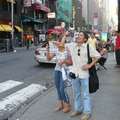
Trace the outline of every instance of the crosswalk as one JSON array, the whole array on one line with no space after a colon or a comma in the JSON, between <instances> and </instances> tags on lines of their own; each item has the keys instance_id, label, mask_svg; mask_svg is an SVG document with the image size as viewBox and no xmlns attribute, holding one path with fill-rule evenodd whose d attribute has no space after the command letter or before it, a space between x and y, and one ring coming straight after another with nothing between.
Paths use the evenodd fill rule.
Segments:
<instances>
[{"instance_id":1,"label":"crosswalk","mask_svg":"<svg viewBox=\"0 0 120 120\"><path fill-rule=\"evenodd\" d=\"M34 95L38 93L43 90L44 90L48 89L44 86L39 85L41 84L31 84L26 87L21 89L16 92L11 94L12 95L7 96L1 100L0 101L0 113L3 111L10 111L17 107L18 106L22 104L20 103L22 103L29 99ZM8 91L15 87L19 86L25 83L22 82L13 80L7 80L7 81L0 83L0 94L2 94L6 91Z\"/></svg>"}]
</instances>

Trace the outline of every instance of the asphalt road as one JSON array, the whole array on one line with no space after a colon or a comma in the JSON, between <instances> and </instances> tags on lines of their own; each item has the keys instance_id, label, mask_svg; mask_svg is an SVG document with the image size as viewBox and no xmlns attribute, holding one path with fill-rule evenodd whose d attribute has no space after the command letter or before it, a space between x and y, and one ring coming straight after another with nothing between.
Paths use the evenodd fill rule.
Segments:
<instances>
[{"instance_id":1,"label":"asphalt road","mask_svg":"<svg viewBox=\"0 0 120 120\"><path fill-rule=\"evenodd\" d=\"M44 92L53 86L54 81L53 78L54 64L45 64L39 65L34 59L34 49L30 50L27 50L19 51L16 53L12 52L8 53L1 53L0 56L0 99L0 120L4 120L9 117L17 111L22 106L30 102Z\"/></svg>"}]
</instances>

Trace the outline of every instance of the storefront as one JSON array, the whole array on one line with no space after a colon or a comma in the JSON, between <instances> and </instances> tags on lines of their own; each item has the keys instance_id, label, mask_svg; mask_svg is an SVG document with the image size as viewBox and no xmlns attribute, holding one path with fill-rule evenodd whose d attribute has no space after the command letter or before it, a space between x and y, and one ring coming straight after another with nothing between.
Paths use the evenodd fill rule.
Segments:
<instances>
[{"instance_id":1,"label":"storefront","mask_svg":"<svg viewBox=\"0 0 120 120\"><path fill-rule=\"evenodd\" d=\"M39 25L37 26L43 26L41 25L45 23L45 20L43 19L37 19L25 16L22 16L21 20L22 19L24 33L23 31L23 45L26 45L27 42L26 42L28 38L30 42L29 41L30 45L34 45L35 43L35 37L39 38L38 37L37 34L38 34L37 30L39 29L35 26Z\"/></svg>"},{"instance_id":2,"label":"storefront","mask_svg":"<svg viewBox=\"0 0 120 120\"><path fill-rule=\"evenodd\" d=\"M38 3L34 3L34 5L35 15L37 19L44 19L45 21L44 24L40 25L41 24L36 24L35 28L37 28L35 30L37 34L36 35L38 38L39 42L42 42L46 40L46 32L45 28L46 24L45 24L47 20L46 21L45 19L47 15L48 12L49 14L50 10L50 9L45 6Z\"/></svg>"}]
</instances>

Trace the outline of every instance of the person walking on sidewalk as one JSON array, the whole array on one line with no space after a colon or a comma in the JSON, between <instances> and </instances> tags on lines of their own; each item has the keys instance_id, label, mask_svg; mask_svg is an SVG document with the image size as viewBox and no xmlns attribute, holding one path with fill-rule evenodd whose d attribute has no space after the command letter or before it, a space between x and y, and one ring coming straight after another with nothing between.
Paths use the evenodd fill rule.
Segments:
<instances>
[{"instance_id":1,"label":"person walking on sidewalk","mask_svg":"<svg viewBox=\"0 0 120 120\"><path fill-rule=\"evenodd\" d=\"M59 106L55 109L56 112L64 108L63 102L63 100L65 104L66 102L66 108L62 111L64 112L68 112L72 109L71 108L68 95L64 87L64 84L62 74L62 67L66 67L67 66L72 65L72 60L70 54L68 54L68 52L63 49L65 48L60 47L60 43L62 39L62 37L59 37L56 44L57 44L58 49L56 49L50 56L49 52L49 48L48 44L46 45L47 53L47 60L50 61L55 55L56 57L56 65L54 71L54 77L55 85L57 89L59 102Z\"/></svg>"},{"instance_id":2,"label":"person walking on sidewalk","mask_svg":"<svg viewBox=\"0 0 120 120\"><path fill-rule=\"evenodd\" d=\"M97 44L97 40L94 35L94 33L91 33L91 37L88 39L87 43L90 44L96 49Z\"/></svg>"},{"instance_id":3,"label":"person walking on sidewalk","mask_svg":"<svg viewBox=\"0 0 120 120\"><path fill-rule=\"evenodd\" d=\"M75 95L75 99L74 103L75 107L75 111L69 116L73 117L79 115L77 114L82 114L83 110L81 100L81 92L83 93L84 109L84 115L83 115L81 120L89 120L92 114L91 105L91 100L89 92L89 74L88 69L92 67L99 59L101 57L99 53L94 49L92 45L89 45L90 52L90 56L94 59L91 64L88 64L87 47L86 40L87 42L88 37L87 33L83 32L81 32L79 33L77 38L75 39L77 40L76 43L66 43L65 45L65 42L68 35L71 34L69 31L67 31L64 36L61 42L60 46L63 47L65 46L65 50L69 51L71 55L73 63L73 69L71 70L74 74L75 73L76 78L73 81L73 87Z\"/></svg>"},{"instance_id":4,"label":"person walking on sidewalk","mask_svg":"<svg viewBox=\"0 0 120 120\"><path fill-rule=\"evenodd\" d=\"M29 49L29 38L27 38L27 49Z\"/></svg>"},{"instance_id":5,"label":"person walking on sidewalk","mask_svg":"<svg viewBox=\"0 0 120 120\"><path fill-rule=\"evenodd\" d=\"M117 35L115 48L116 60L117 65L114 67L120 67L120 32L118 31L116 31L116 35Z\"/></svg>"}]
</instances>

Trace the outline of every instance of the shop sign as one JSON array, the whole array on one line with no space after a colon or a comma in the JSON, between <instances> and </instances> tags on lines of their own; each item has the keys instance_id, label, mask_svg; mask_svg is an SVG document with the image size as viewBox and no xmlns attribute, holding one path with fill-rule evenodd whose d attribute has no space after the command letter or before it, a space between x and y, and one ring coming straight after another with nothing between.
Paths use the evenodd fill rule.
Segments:
<instances>
[{"instance_id":1,"label":"shop sign","mask_svg":"<svg viewBox=\"0 0 120 120\"><path fill-rule=\"evenodd\" d=\"M24 7L31 7L31 0L24 0Z\"/></svg>"},{"instance_id":2,"label":"shop sign","mask_svg":"<svg viewBox=\"0 0 120 120\"><path fill-rule=\"evenodd\" d=\"M56 16L55 12L51 12L53 13L48 13L48 18L56 18Z\"/></svg>"},{"instance_id":3,"label":"shop sign","mask_svg":"<svg viewBox=\"0 0 120 120\"><path fill-rule=\"evenodd\" d=\"M42 0L34 0L34 3L44 4L42 2Z\"/></svg>"},{"instance_id":4,"label":"shop sign","mask_svg":"<svg viewBox=\"0 0 120 120\"><path fill-rule=\"evenodd\" d=\"M50 9L45 6L41 5L42 4L35 3L34 5L34 9L37 10L41 10L46 12L50 12Z\"/></svg>"},{"instance_id":5,"label":"shop sign","mask_svg":"<svg viewBox=\"0 0 120 120\"><path fill-rule=\"evenodd\" d=\"M62 29L62 27L60 26L55 26L54 29Z\"/></svg>"}]
</instances>

